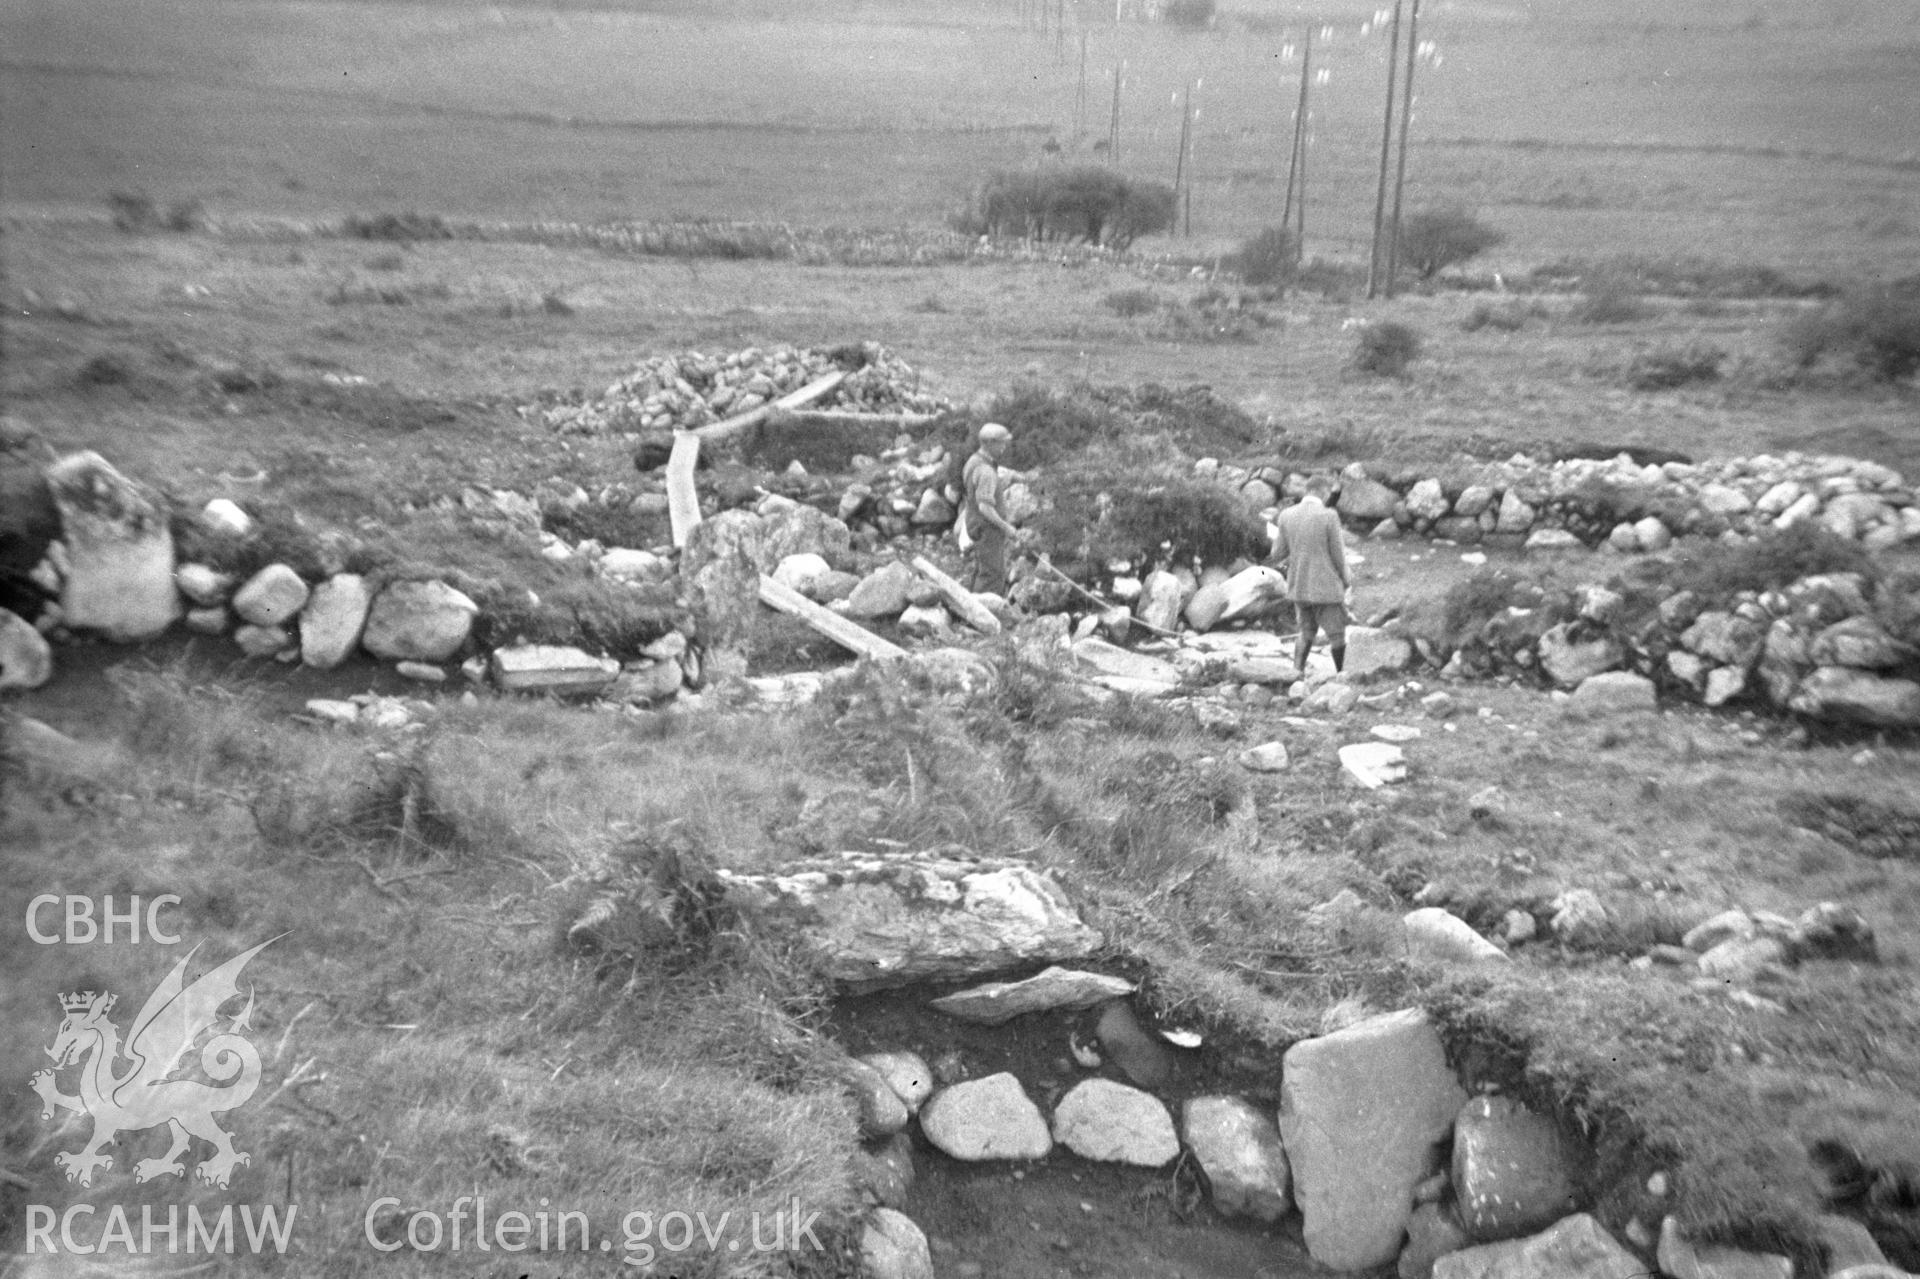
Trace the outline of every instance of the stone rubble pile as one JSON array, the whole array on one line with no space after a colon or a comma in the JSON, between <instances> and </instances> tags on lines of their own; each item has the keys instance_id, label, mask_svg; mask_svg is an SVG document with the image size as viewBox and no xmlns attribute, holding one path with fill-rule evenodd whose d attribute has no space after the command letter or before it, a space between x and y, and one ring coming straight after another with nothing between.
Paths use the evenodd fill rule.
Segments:
<instances>
[{"instance_id":1,"label":"stone rubble pile","mask_svg":"<svg viewBox=\"0 0 1920 1279\"><path fill-rule=\"evenodd\" d=\"M579 403L527 405L521 409L523 417L565 434L635 433L699 427L754 410L854 361L849 352L782 346L767 349L751 348L722 355L692 351L648 358L594 399ZM858 365L833 392L810 407L879 413L939 413L950 406L944 399L923 389L920 373L887 348L871 341L857 348Z\"/></svg>"},{"instance_id":2,"label":"stone rubble pile","mask_svg":"<svg viewBox=\"0 0 1920 1279\"><path fill-rule=\"evenodd\" d=\"M1504 462L1463 461L1435 476L1355 462L1341 472L1332 505L1349 525L1378 538L1421 536L1468 545L1539 549L1584 544L1626 553L1663 551L1678 536L1695 535L1735 539L1811 520L1874 551L1920 539L1920 497L1896 470L1849 456L1785 454L1641 465L1625 452L1609 460L1570 459L1544 463L1520 453ZM1275 467L1241 468L1202 458L1195 469L1233 488L1269 517L1280 502L1303 493L1307 476Z\"/></svg>"}]
</instances>

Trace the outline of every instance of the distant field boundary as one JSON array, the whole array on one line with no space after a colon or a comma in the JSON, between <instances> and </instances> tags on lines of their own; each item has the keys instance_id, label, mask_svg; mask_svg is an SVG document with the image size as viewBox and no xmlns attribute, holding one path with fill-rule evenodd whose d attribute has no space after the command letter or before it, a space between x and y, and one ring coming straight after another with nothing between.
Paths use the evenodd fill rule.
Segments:
<instances>
[{"instance_id":1,"label":"distant field boundary","mask_svg":"<svg viewBox=\"0 0 1920 1279\"><path fill-rule=\"evenodd\" d=\"M1832 163L1897 172L1920 172L1920 153L1893 158L1860 155L1844 151L1735 144L1640 141L1557 140L1529 137L1506 139L1461 136L1429 139L1423 145L1434 147L1552 151L1612 152L1634 154L1720 155L1735 157Z\"/></svg>"}]
</instances>

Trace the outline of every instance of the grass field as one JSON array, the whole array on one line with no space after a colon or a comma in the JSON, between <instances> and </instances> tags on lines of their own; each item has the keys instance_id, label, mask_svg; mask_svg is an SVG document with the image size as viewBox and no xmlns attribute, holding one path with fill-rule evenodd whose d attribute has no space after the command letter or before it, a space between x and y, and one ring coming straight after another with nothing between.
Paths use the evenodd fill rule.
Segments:
<instances>
[{"instance_id":1,"label":"grass field","mask_svg":"<svg viewBox=\"0 0 1920 1279\"><path fill-rule=\"evenodd\" d=\"M1279 220L1297 75L1298 17L1276 11L1258 32L1231 21L1206 34L1089 20L1086 105L1078 99L1079 42L1019 29L1008 6L959 7L937 22L903 9L829 10L809 20L678 6L576 7L95 0L60 5L34 0L0 14L7 128L1 153L10 204L93 205L111 189L144 188L165 199L200 197L216 210L328 213L420 208L454 214L591 219L702 216L853 226L937 225L990 168L1041 163L1048 137L1081 156L1106 134L1113 65L1124 62L1120 166L1142 176L1171 179L1179 118L1173 95L1198 81L1194 232L1202 248ZM1677 6L1433 6L1420 32L1440 54L1420 72L1410 202L1473 206L1510 236L1494 265L1523 267L1569 253L1707 256L1822 276L1894 272L1920 248L1916 52L1892 9L1753 3L1736 15L1696 1ZM1350 258L1364 244L1373 201L1384 39L1358 34L1373 6L1349 3L1316 9L1326 31L1317 64L1329 75L1313 106L1309 251Z\"/></svg>"}]
</instances>

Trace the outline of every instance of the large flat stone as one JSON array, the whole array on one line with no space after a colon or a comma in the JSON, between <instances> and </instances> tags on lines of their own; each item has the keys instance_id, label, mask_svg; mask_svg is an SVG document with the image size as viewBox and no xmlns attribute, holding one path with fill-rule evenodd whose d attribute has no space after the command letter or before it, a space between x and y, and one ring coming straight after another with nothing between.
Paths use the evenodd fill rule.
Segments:
<instances>
[{"instance_id":1,"label":"large flat stone","mask_svg":"<svg viewBox=\"0 0 1920 1279\"><path fill-rule=\"evenodd\" d=\"M490 674L495 686L505 691L562 694L592 694L606 688L622 673L619 662L609 658L598 658L574 647L561 645L527 644L494 650L489 660Z\"/></svg>"},{"instance_id":2,"label":"large flat stone","mask_svg":"<svg viewBox=\"0 0 1920 1279\"><path fill-rule=\"evenodd\" d=\"M789 936L834 980L855 989L931 980L960 980L988 975L1033 962L1054 962L1084 958L1100 943L1099 935L1086 925L1052 876L1021 862L908 854L845 853L797 862L769 875L720 871L730 900L756 928Z\"/></svg>"},{"instance_id":3,"label":"large flat stone","mask_svg":"<svg viewBox=\"0 0 1920 1279\"><path fill-rule=\"evenodd\" d=\"M1002 1072L982 1079L961 1082L938 1092L922 1107L919 1118L923 1133L934 1146L955 1159L973 1162L991 1160L1028 1160L1045 1158L1054 1144L1045 1118L1012 1073Z\"/></svg>"},{"instance_id":4,"label":"large flat stone","mask_svg":"<svg viewBox=\"0 0 1920 1279\"><path fill-rule=\"evenodd\" d=\"M964 990L933 1000L931 1006L944 1013L974 1023L997 1025L1027 1013L1062 1009L1079 1010L1095 1007L1115 998L1132 994L1137 984L1119 977L1055 966L1022 981L992 983Z\"/></svg>"},{"instance_id":5,"label":"large flat stone","mask_svg":"<svg viewBox=\"0 0 1920 1279\"><path fill-rule=\"evenodd\" d=\"M1433 1266L1432 1279L1648 1279L1648 1267L1619 1243L1591 1215L1575 1213L1540 1234L1517 1240L1485 1244L1440 1256Z\"/></svg>"},{"instance_id":6,"label":"large flat stone","mask_svg":"<svg viewBox=\"0 0 1920 1279\"><path fill-rule=\"evenodd\" d=\"M1358 1270L1387 1264L1398 1255L1413 1205L1413 1186L1437 1169L1435 1146L1447 1133L1466 1096L1448 1068L1440 1041L1423 1011L1411 1009L1370 1018L1335 1033L1297 1043L1285 1053L1279 1125L1291 1167L1308 1250L1317 1262L1336 1269Z\"/></svg>"},{"instance_id":7,"label":"large flat stone","mask_svg":"<svg viewBox=\"0 0 1920 1279\"><path fill-rule=\"evenodd\" d=\"M1096 638L1089 637L1074 642L1071 650L1078 665L1095 675L1172 687L1179 682L1179 671L1171 663L1147 654L1130 651Z\"/></svg>"},{"instance_id":8,"label":"large flat stone","mask_svg":"<svg viewBox=\"0 0 1920 1279\"><path fill-rule=\"evenodd\" d=\"M1216 1210L1227 1216L1249 1216L1268 1223L1279 1220L1291 1206L1289 1163L1276 1123L1265 1114L1238 1097L1215 1096L1188 1099L1182 1107L1182 1124L1185 1140L1206 1177Z\"/></svg>"},{"instance_id":9,"label":"large flat stone","mask_svg":"<svg viewBox=\"0 0 1920 1279\"><path fill-rule=\"evenodd\" d=\"M165 631L182 613L182 602L174 581L174 546L165 502L127 478L96 453L82 452L59 459L44 471L47 488L60 515L64 560L60 602L62 623L72 630L90 631L114 642L136 642Z\"/></svg>"}]
</instances>

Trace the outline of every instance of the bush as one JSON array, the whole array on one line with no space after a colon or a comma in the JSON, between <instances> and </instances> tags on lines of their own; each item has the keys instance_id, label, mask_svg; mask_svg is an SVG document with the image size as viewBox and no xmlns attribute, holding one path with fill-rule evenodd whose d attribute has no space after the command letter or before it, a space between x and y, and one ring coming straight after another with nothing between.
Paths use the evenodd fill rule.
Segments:
<instances>
[{"instance_id":1,"label":"bush","mask_svg":"<svg viewBox=\"0 0 1920 1279\"><path fill-rule=\"evenodd\" d=\"M1861 573L1871 582L1875 575L1872 555L1861 543L1835 533L1814 521L1803 520L1783 530L1767 530L1757 537L1734 544L1710 543L1684 553L1669 575L1664 588L1671 593L1689 589L1706 601L1724 601L1743 591L1764 592L1785 587L1808 576L1832 573Z\"/></svg>"},{"instance_id":2,"label":"bush","mask_svg":"<svg viewBox=\"0 0 1920 1279\"><path fill-rule=\"evenodd\" d=\"M1483 302L1476 305L1461 322L1462 331L1475 332L1483 328L1490 328L1503 332L1513 332L1523 327L1529 316L1529 306L1516 300L1499 306Z\"/></svg>"},{"instance_id":3,"label":"bush","mask_svg":"<svg viewBox=\"0 0 1920 1279\"><path fill-rule=\"evenodd\" d=\"M1135 288L1109 292L1103 299L1103 305L1119 316L1130 318L1150 313L1158 307L1158 300L1155 294L1148 288Z\"/></svg>"},{"instance_id":4,"label":"bush","mask_svg":"<svg viewBox=\"0 0 1920 1279\"><path fill-rule=\"evenodd\" d=\"M1396 321L1386 321L1367 325L1359 330L1352 362L1359 371L1382 376L1402 376L1411 362L1419 356L1422 344L1419 332L1412 326Z\"/></svg>"},{"instance_id":5,"label":"bush","mask_svg":"<svg viewBox=\"0 0 1920 1279\"><path fill-rule=\"evenodd\" d=\"M1853 293L1791 323L1783 341L1788 355L1798 369L1806 369L1828 355L1848 360L1878 380L1895 381L1908 378L1920 370L1920 275Z\"/></svg>"},{"instance_id":6,"label":"bush","mask_svg":"<svg viewBox=\"0 0 1920 1279\"><path fill-rule=\"evenodd\" d=\"M1258 558L1267 552L1265 528L1236 494L1216 483L1196 477L1180 464L1146 467L1115 462L1083 465L1061 476L1044 478L1050 506L1034 523L1044 549L1062 564L1080 560L1102 572L1110 560L1128 560L1136 565L1186 563L1195 557L1208 564L1227 564L1240 557Z\"/></svg>"},{"instance_id":7,"label":"bush","mask_svg":"<svg viewBox=\"0 0 1920 1279\"><path fill-rule=\"evenodd\" d=\"M968 207L949 220L954 229L969 234L1064 240L1124 250L1139 236L1169 230L1174 224L1175 196L1171 185L1134 181L1106 168L1092 165L1041 171L1001 170L992 174L974 195Z\"/></svg>"},{"instance_id":8,"label":"bush","mask_svg":"<svg viewBox=\"0 0 1920 1279\"><path fill-rule=\"evenodd\" d=\"M1568 318L1576 323L1589 324L1629 323L1647 318L1652 311L1641 296L1638 283L1631 275L1619 272L1608 272L1596 276L1591 280L1581 300L1568 311Z\"/></svg>"},{"instance_id":9,"label":"bush","mask_svg":"<svg viewBox=\"0 0 1920 1279\"><path fill-rule=\"evenodd\" d=\"M1285 227L1268 227L1243 242L1227 260L1226 265L1250 285L1269 285L1283 283L1294 277L1298 263L1297 245L1291 232Z\"/></svg>"},{"instance_id":10,"label":"bush","mask_svg":"<svg viewBox=\"0 0 1920 1279\"><path fill-rule=\"evenodd\" d=\"M351 237L372 240L404 242L452 238L453 232L441 216L414 212L389 213L374 215L349 215L343 225L344 233Z\"/></svg>"},{"instance_id":11,"label":"bush","mask_svg":"<svg viewBox=\"0 0 1920 1279\"><path fill-rule=\"evenodd\" d=\"M1691 383L1717 380L1728 355L1723 349L1706 344L1689 342L1683 346L1667 345L1637 352L1629 363L1626 378L1635 390L1656 390L1677 388Z\"/></svg>"},{"instance_id":12,"label":"bush","mask_svg":"<svg viewBox=\"0 0 1920 1279\"><path fill-rule=\"evenodd\" d=\"M1462 210L1420 210L1404 220L1400 234L1398 260L1414 270L1422 279L1429 279L1446 267L1466 261L1505 240L1503 233Z\"/></svg>"},{"instance_id":13,"label":"bush","mask_svg":"<svg viewBox=\"0 0 1920 1279\"><path fill-rule=\"evenodd\" d=\"M1171 25L1192 29L1200 29L1210 26L1216 15L1216 0L1164 0L1161 9L1161 20Z\"/></svg>"}]
</instances>

